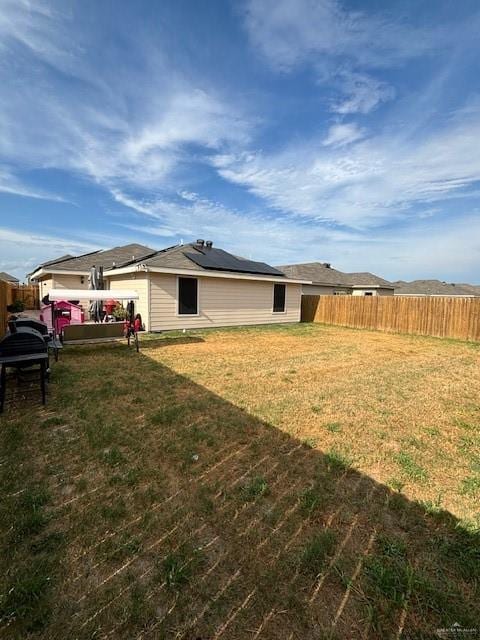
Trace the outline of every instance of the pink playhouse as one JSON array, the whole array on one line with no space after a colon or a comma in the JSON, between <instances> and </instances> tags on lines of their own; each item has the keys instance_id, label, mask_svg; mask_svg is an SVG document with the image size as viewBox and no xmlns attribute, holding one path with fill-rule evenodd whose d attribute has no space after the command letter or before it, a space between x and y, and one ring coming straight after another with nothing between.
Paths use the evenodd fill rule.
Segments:
<instances>
[{"instance_id":1,"label":"pink playhouse","mask_svg":"<svg viewBox=\"0 0 480 640\"><path fill-rule=\"evenodd\" d=\"M80 306L65 300L60 300L55 302L54 307L55 332L60 335L62 330L65 325L84 323L85 319L83 310ZM49 331L53 330L52 315L52 304L44 305L41 309L40 320L46 323Z\"/></svg>"}]
</instances>

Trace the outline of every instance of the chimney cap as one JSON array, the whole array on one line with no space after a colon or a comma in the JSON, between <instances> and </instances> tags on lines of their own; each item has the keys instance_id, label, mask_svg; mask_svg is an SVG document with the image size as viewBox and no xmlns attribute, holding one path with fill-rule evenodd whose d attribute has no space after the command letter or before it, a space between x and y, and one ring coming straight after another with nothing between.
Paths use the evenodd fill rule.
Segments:
<instances>
[{"instance_id":1,"label":"chimney cap","mask_svg":"<svg viewBox=\"0 0 480 640\"><path fill-rule=\"evenodd\" d=\"M196 242L196 244L202 247L203 247L205 243L204 239L197 239Z\"/></svg>"},{"instance_id":2,"label":"chimney cap","mask_svg":"<svg viewBox=\"0 0 480 640\"><path fill-rule=\"evenodd\" d=\"M212 248L213 244L214 243L210 240L207 240L205 244L208 249Z\"/></svg>"}]
</instances>

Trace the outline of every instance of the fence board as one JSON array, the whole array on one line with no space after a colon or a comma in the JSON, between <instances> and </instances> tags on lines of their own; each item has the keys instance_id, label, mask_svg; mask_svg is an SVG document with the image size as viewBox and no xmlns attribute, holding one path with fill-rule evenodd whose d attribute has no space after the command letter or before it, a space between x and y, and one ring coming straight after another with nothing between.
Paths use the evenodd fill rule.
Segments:
<instances>
[{"instance_id":1,"label":"fence board","mask_svg":"<svg viewBox=\"0 0 480 640\"><path fill-rule=\"evenodd\" d=\"M373 296L302 296L302 321L323 323L356 328L362 328L429 336L453 338L475 341L480 341L480 298L425 297Z\"/></svg>"},{"instance_id":2,"label":"fence board","mask_svg":"<svg viewBox=\"0 0 480 640\"><path fill-rule=\"evenodd\" d=\"M40 301L39 286L35 284L31 284L29 285L19 285L13 289L13 297L14 301L21 300L24 304L26 309L40 309Z\"/></svg>"},{"instance_id":3,"label":"fence board","mask_svg":"<svg viewBox=\"0 0 480 640\"><path fill-rule=\"evenodd\" d=\"M7 311L7 306L13 302L13 294L12 292L14 287L6 281L0 280L0 336L4 336L3 335L6 329L7 323L7 319L9 314Z\"/></svg>"}]
</instances>

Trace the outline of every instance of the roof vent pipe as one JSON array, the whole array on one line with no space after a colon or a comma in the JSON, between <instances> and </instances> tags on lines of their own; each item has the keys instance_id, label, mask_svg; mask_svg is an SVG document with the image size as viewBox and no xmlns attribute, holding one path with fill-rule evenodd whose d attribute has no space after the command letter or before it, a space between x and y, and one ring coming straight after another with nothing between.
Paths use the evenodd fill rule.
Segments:
<instances>
[{"instance_id":1,"label":"roof vent pipe","mask_svg":"<svg viewBox=\"0 0 480 640\"><path fill-rule=\"evenodd\" d=\"M203 247L205 243L204 239L197 239L196 244L201 247Z\"/></svg>"},{"instance_id":2,"label":"roof vent pipe","mask_svg":"<svg viewBox=\"0 0 480 640\"><path fill-rule=\"evenodd\" d=\"M213 242L211 240L207 240L205 244L207 249L211 249L213 245Z\"/></svg>"}]
</instances>

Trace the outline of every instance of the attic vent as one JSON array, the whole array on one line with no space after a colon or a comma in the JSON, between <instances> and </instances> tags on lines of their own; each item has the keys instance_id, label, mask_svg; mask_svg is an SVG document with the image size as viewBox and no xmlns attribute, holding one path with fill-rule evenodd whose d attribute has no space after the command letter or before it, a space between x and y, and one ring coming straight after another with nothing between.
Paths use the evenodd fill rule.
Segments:
<instances>
[{"instance_id":1,"label":"attic vent","mask_svg":"<svg viewBox=\"0 0 480 640\"><path fill-rule=\"evenodd\" d=\"M204 239L197 239L196 242L197 245L201 247L203 247L205 243Z\"/></svg>"},{"instance_id":2,"label":"attic vent","mask_svg":"<svg viewBox=\"0 0 480 640\"><path fill-rule=\"evenodd\" d=\"M213 242L211 240L207 240L205 244L205 245L207 249L211 249L213 245Z\"/></svg>"},{"instance_id":3,"label":"attic vent","mask_svg":"<svg viewBox=\"0 0 480 640\"><path fill-rule=\"evenodd\" d=\"M330 269L331 267L331 263L323 263L326 268Z\"/></svg>"}]
</instances>

